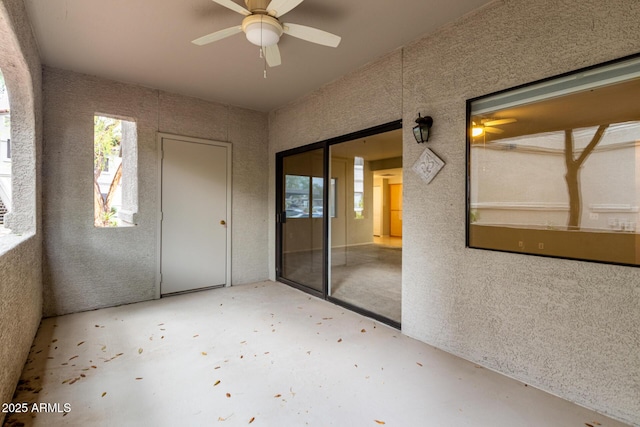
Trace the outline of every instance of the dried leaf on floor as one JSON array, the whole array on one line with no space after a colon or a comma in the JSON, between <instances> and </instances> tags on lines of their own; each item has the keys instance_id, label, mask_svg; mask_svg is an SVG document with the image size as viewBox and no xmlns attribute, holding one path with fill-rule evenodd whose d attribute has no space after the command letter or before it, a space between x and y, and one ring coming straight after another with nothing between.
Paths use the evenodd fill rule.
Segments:
<instances>
[{"instance_id":1,"label":"dried leaf on floor","mask_svg":"<svg viewBox=\"0 0 640 427\"><path fill-rule=\"evenodd\" d=\"M376 423L382 425L387 424L383 421L377 420L374 420Z\"/></svg>"},{"instance_id":2,"label":"dried leaf on floor","mask_svg":"<svg viewBox=\"0 0 640 427\"><path fill-rule=\"evenodd\" d=\"M104 397L107 393L108 392L103 392L101 396L102 397Z\"/></svg>"},{"instance_id":3,"label":"dried leaf on floor","mask_svg":"<svg viewBox=\"0 0 640 427\"><path fill-rule=\"evenodd\" d=\"M218 380L214 383L214 387L220 384L220 382L222 381Z\"/></svg>"},{"instance_id":4,"label":"dried leaf on floor","mask_svg":"<svg viewBox=\"0 0 640 427\"><path fill-rule=\"evenodd\" d=\"M366 333L366 330L364 328L359 332L363 333Z\"/></svg>"},{"instance_id":5,"label":"dried leaf on floor","mask_svg":"<svg viewBox=\"0 0 640 427\"><path fill-rule=\"evenodd\" d=\"M283 395L280 394L277 394L273 397L278 398L279 398Z\"/></svg>"},{"instance_id":6,"label":"dried leaf on floor","mask_svg":"<svg viewBox=\"0 0 640 427\"><path fill-rule=\"evenodd\" d=\"M57 339L53 339L52 342L53 343L57 342L59 340Z\"/></svg>"},{"instance_id":7,"label":"dried leaf on floor","mask_svg":"<svg viewBox=\"0 0 640 427\"><path fill-rule=\"evenodd\" d=\"M207 356L207 352L202 352L200 353L204 356Z\"/></svg>"},{"instance_id":8,"label":"dried leaf on floor","mask_svg":"<svg viewBox=\"0 0 640 427\"><path fill-rule=\"evenodd\" d=\"M231 394L230 393L226 393L226 397L229 398L231 397Z\"/></svg>"},{"instance_id":9,"label":"dried leaf on floor","mask_svg":"<svg viewBox=\"0 0 640 427\"><path fill-rule=\"evenodd\" d=\"M143 353L143 348L139 348L138 352L139 354Z\"/></svg>"},{"instance_id":10,"label":"dried leaf on floor","mask_svg":"<svg viewBox=\"0 0 640 427\"><path fill-rule=\"evenodd\" d=\"M144 378L142 377L136 377L135 380L141 380Z\"/></svg>"},{"instance_id":11,"label":"dried leaf on floor","mask_svg":"<svg viewBox=\"0 0 640 427\"><path fill-rule=\"evenodd\" d=\"M421 367L423 367L423 364L419 362L416 362L417 365Z\"/></svg>"},{"instance_id":12,"label":"dried leaf on floor","mask_svg":"<svg viewBox=\"0 0 640 427\"><path fill-rule=\"evenodd\" d=\"M255 417L253 417L249 420L249 424L253 423L255 421Z\"/></svg>"},{"instance_id":13,"label":"dried leaf on floor","mask_svg":"<svg viewBox=\"0 0 640 427\"><path fill-rule=\"evenodd\" d=\"M216 366L215 368L214 366L214 370L222 368L220 366Z\"/></svg>"},{"instance_id":14,"label":"dried leaf on floor","mask_svg":"<svg viewBox=\"0 0 640 427\"><path fill-rule=\"evenodd\" d=\"M197 334L192 337L194 338L199 336L199 334L198 334Z\"/></svg>"},{"instance_id":15,"label":"dried leaf on floor","mask_svg":"<svg viewBox=\"0 0 640 427\"><path fill-rule=\"evenodd\" d=\"M76 355L72 357L69 359L69 361L79 357L80 356Z\"/></svg>"},{"instance_id":16,"label":"dried leaf on floor","mask_svg":"<svg viewBox=\"0 0 640 427\"><path fill-rule=\"evenodd\" d=\"M338 341L338 343L342 342L342 338L339 338L341 339L338 339L337 343Z\"/></svg>"},{"instance_id":17,"label":"dried leaf on floor","mask_svg":"<svg viewBox=\"0 0 640 427\"><path fill-rule=\"evenodd\" d=\"M102 351L106 351L106 345L104 345L101 349Z\"/></svg>"},{"instance_id":18,"label":"dried leaf on floor","mask_svg":"<svg viewBox=\"0 0 640 427\"><path fill-rule=\"evenodd\" d=\"M93 365L91 365L91 368L96 369L97 369L97 366Z\"/></svg>"}]
</instances>

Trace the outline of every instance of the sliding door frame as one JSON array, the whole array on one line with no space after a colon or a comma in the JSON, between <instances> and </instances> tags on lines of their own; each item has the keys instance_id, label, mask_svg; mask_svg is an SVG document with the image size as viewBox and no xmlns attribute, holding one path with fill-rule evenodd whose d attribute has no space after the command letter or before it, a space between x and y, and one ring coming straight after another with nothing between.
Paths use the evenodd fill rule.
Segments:
<instances>
[{"instance_id":1,"label":"sliding door frame","mask_svg":"<svg viewBox=\"0 0 640 427\"><path fill-rule=\"evenodd\" d=\"M276 204L275 208L276 226L276 280L318 297L325 299L328 290L327 273L327 252L326 250L328 237L327 232L328 223L323 214L322 261L322 291L316 290L302 284L286 278L282 276L283 268L283 240L282 231L284 222L286 218L285 214L282 209L284 205L284 182L283 178L284 166L284 160L286 157L320 149L323 149L323 181L326 185L327 165L326 158L328 150L323 142L319 142L308 145L276 153ZM328 205L327 198L327 189L325 184L323 187L323 212L327 212Z\"/></svg>"},{"instance_id":2,"label":"sliding door frame","mask_svg":"<svg viewBox=\"0 0 640 427\"><path fill-rule=\"evenodd\" d=\"M363 315L370 317L400 330L401 323L333 297L328 295L329 283L329 222L330 218L329 211L330 169L330 147L334 145L398 129L402 129L402 120L398 120L322 141L276 153L276 204L275 208L276 228L276 280L315 296L331 302ZM286 278L282 277L283 247L283 239L282 234L284 214L283 212L284 198L283 166L285 157L323 148L323 217L322 260L323 264L322 271L322 292L318 291Z\"/></svg>"}]
</instances>

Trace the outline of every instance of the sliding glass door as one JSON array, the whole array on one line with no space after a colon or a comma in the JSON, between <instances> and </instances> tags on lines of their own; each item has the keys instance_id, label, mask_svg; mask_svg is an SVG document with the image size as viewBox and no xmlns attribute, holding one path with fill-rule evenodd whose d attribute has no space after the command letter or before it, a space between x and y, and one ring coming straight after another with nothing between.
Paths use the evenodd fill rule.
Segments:
<instances>
[{"instance_id":1,"label":"sliding glass door","mask_svg":"<svg viewBox=\"0 0 640 427\"><path fill-rule=\"evenodd\" d=\"M401 231L396 235L392 232L391 189L402 188L402 131L400 121L379 127L279 153L276 157L276 215L277 219L276 234L276 275L278 280L399 328L401 317L401 262L402 254L401 225L394 227ZM401 219L401 211L395 215ZM398 193L401 201L401 189Z\"/></svg>"},{"instance_id":2,"label":"sliding glass door","mask_svg":"<svg viewBox=\"0 0 640 427\"><path fill-rule=\"evenodd\" d=\"M296 285L308 288L319 293L324 293L324 271L325 267L324 232L324 148L319 148L279 158L279 171L278 177L280 192L278 199L278 211L280 254L279 276Z\"/></svg>"}]
</instances>

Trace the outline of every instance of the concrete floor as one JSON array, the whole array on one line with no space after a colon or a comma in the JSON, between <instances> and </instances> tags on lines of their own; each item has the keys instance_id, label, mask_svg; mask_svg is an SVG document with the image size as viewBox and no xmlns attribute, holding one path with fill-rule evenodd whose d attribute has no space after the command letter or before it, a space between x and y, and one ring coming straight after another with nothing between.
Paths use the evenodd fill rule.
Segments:
<instances>
[{"instance_id":1,"label":"concrete floor","mask_svg":"<svg viewBox=\"0 0 640 427\"><path fill-rule=\"evenodd\" d=\"M42 323L24 371L15 402L51 404L49 410L69 404L69 411L9 415L6 425L73 426L327 426L516 426L622 426L623 424L443 352L379 323L279 283L263 282L172 297L154 301L46 319Z\"/></svg>"}]
</instances>

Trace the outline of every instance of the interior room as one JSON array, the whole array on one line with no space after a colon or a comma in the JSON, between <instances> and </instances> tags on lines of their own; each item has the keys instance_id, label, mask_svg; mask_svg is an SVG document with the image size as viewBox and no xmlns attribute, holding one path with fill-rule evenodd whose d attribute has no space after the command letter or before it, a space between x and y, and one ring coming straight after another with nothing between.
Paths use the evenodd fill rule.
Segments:
<instances>
[{"instance_id":1,"label":"interior room","mask_svg":"<svg viewBox=\"0 0 640 427\"><path fill-rule=\"evenodd\" d=\"M469 231L522 223L519 209L495 213L496 200L484 198L482 190L500 188L500 179L480 180L483 164L472 139L473 119L483 125L518 113L503 105L504 117L482 116L469 101L580 70L588 76L597 65L640 54L640 6L636 0L519 0L411 1L392 7L382 0L362 4L335 0L191 0L183 1L5 0L0 3L0 69L5 90L0 97L0 196L3 227L0 236L0 422L10 425L341 425L481 425L615 426L640 425L640 274L624 252L612 260L518 250L490 247L486 235L469 242ZM624 206L604 198L587 203L580 223L636 239L638 208L632 199ZM623 140L607 139L586 162L615 153L638 157L638 126L629 126ZM617 191L600 191L596 178L583 174L585 198L603 194L623 198L626 187L609 180ZM507 150L523 146L514 133L484 152L495 166ZM417 117L432 117L428 141L418 143L413 135ZM587 143L576 134L575 152L565 150L566 164L580 160ZM619 172L637 179L637 164L630 162ZM640 111L629 103L626 119L640 122ZM498 125L508 133L525 122ZM606 105L619 106L614 92ZM626 91L637 90L637 75Z\"/></svg>"}]
</instances>

